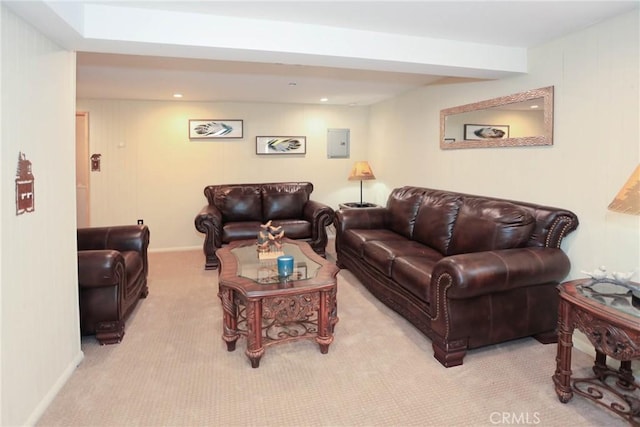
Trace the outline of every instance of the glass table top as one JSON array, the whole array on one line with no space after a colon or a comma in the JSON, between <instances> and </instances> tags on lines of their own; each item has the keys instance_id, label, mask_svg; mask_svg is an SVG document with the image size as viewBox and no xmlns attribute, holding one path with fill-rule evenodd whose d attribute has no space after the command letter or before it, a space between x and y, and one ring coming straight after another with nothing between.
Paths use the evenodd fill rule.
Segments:
<instances>
[{"instance_id":1,"label":"glass table top","mask_svg":"<svg viewBox=\"0 0 640 427\"><path fill-rule=\"evenodd\" d=\"M249 245L235 248L230 251L236 258L238 262L238 268L237 275L241 276L262 284L273 284L281 282L283 280L278 276L277 259L260 260L258 256L256 245ZM284 254L293 256L294 260L294 265L293 274L287 280L297 281L314 278L321 267L322 266L304 255L297 244L283 243L283 250Z\"/></svg>"},{"instance_id":2,"label":"glass table top","mask_svg":"<svg viewBox=\"0 0 640 427\"><path fill-rule=\"evenodd\" d=\"M597 281L576 286L578 292L582 295L590 299L598 302L604 305L639 318L640 318L640 288L631 284L627 285L623 285L615 283L603 281Z\"/></svg>"}]
</instances>

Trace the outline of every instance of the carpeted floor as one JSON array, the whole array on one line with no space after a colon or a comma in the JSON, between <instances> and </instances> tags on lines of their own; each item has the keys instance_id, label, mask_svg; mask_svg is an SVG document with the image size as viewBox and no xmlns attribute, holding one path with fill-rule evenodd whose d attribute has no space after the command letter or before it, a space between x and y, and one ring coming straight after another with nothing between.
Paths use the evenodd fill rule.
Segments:
<instances>
[{"instance_id":1,"label":"carpeted floor","mask_svg":"<svg viewBox=\"0 0 640 427\"><path fill-rule=\"evenodd\" d=\"M554 426L624 426L623 420L578 396L567 404L558 402L551 378L555 368L556 345L543 345L532 339L524 339L469 352L462 366L446 369L433 358L430 341L403 319L373 298L347 270L341 271L338 277L338 298L339 322L328 354L322 355L314 341L299 341L267 348L258 369L252 369L244 353L246 341L241 339L235 352L228 352L221 338L222 312L217 295L217 271L203 271L204 254L194 251L150 253L149 297L140 303L127 323L125 339L118 345L99 346L93 337L84 337L82 343L85 358L39 421L38 426L466 426L525 425ZM574 373L588 373L592 358L574 349Z\"/></svg>"}]
</instances>

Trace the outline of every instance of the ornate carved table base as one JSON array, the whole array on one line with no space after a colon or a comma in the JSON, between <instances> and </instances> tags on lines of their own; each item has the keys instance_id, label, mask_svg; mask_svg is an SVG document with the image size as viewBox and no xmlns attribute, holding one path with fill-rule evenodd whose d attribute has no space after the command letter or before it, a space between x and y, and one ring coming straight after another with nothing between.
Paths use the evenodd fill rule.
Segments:
<instances>
[{"instance_id":1,"label":"ornate carved table base","mask_svg":"<svg viewBox=\"0 0 640 427\"><path fill-rule=\"evenodd\" d=\"M337 322L337 285L336 276L339 271L336 265L317 255L307 242L283 239L283 252L295 257L299 272L297 276L279 277L277 267L272 275L271 270L276 264L259 260L254 241L236 241L218 250L215 255L220 259L219 282L219 295L223 310L223 338L229 352L235 350L237 340L244 335L247 339L246 354L253 368L258 368L266 347L275 344L304 339L314 339L318 344L322 354L326 354L333 339L334 328Z\"/></svg>"},{"instance_id":2,"label":"ornate carved table base","mask_svg":"<svg viewBox=\"0 0 640 427\"><path fill-rule=\"evenodd\" d=\"M224 311L224 321L223 340L227 343L227 351L234 351L237 339L241 336L247 336L247 348L245 353L250 360L253 368L257 368L267 346L299 339L314 339L318 343L322 354L326 354L333 339L334 326L338 322L336 296L336 289L335 285L325 290L306 292L296 295L286 295L245 300L241 295L237 295L230 289L224 289L219 293Z\"/></svg>"},{"instance_id":3,"label":"ornate carved table base","mask_svg":"<svg viewBox=\"0 0 640 427\"><path fill-rule=\"evenodd\" d=\"M631 368L631 360L640 359L640 322L611 308L588 299L576 292L576 286L586 281L574 281L559 286L561 299L559 309L557 366L553 378L556 392L560 401L565 404L572 399L574 393L585 397L614 412L628 421L631 425L640 426L640 388L633 375ZM571 363L572 337L575 327L583 332L596 349L596 358L593 368L594 376L583 378L572 378ZM607 356L621 361L620 368L616 370L609 368L606 361Z\"/></svg>"}]
</instances>

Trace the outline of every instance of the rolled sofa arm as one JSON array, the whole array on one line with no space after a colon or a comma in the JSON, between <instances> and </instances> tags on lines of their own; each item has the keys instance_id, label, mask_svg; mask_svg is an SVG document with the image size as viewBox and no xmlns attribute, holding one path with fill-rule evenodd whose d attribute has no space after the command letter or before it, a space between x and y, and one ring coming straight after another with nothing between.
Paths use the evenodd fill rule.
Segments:
<instances>
[{"instance_id":1,"label":"rolled sofa arm","mask_svg":"<svg viewBox=\"0 0 640 427\"><path fill-rule=\"evenodd\" d=\"M78 251L78 281L80 288L96 288L114 286L123 284L125 279L125 269L124 258L120 252L115 250L86 250L82 251Z\"/></svg>"},{"instance_id":2,"label":"rolled sofa arm","mask_svg":"<svg viewBox=\"0 0 640 427\"><path fill-rule=\"evenodd\" d=\"M316 240L324 234L326 236L325 228L333 223L335 214L333 209L328 205L312 200L308 200L305 204L303 210L303 219L310 222L313 226L312 233L312 239Z\"/></svg>"},{"instance_id":3,"label":"rolled sofa arm","mask_svg":"<svg viewBox=\"0 0 640 427\"><path fill-rule=\"evenodd\" d=\"M566 277L570 269L570 262L568 257L561 249L551 248L530 247L464 254L447 257L439 261L434 268L431 281L431 302L446 299L464 299L504 291L511 289L548 283L558 283Z\"/></svg>"},{"instance_id":4,"label":"rolled sofa arm","mask_svg":"<svg viewBox=\"0 0 640 427\"><path fill-rule=\"evenodd\" d=\"M311 225L311 238L308 243L316 253L322 256L325 256L325 250L327 245L328 239L327 231L326 227L333 223L335 211L327 205L313 200L308 200L303 207L303 211L302 215L304 220L309 221Z\"/></svg>"},{"instance_id":5,"label":"rolled sofa arm","mask_svg":"<svg viewBox=\"0 0 640 427\"><path fill-rule=\"evenodd\" d=\"M215 251L222 246L222 214L218 208L213 205L205 205L196 216L194 220L194 224L197 231L205 234L205 239L203 243L203 251L205 255L205 269L215 269L218 265L218 261L215 255Z\"/></svg>"}]
</instances>

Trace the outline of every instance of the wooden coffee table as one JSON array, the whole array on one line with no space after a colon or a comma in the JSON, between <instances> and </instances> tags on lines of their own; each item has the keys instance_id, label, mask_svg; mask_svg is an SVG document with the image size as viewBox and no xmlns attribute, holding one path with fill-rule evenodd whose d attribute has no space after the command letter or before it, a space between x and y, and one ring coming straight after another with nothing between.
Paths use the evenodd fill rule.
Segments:
<instances>
[{"instance_id":1,"label":"wooden coffee table","mask_svg":"<svg viewBox=\"0 0 640 427\"><path fill-rule=\"evenodd\" d=\"M246 353L253 368L258 368L266 346L303 339L313 339L318 343L322 354L326 354L333 339L334 326L338 322L337 309L337 287L336 276L339 270L334 264L317 255L305 241L283 239L283 252L294 257L294 274L289 280L278 278L276 259L259 261L255 240L237 241L215 251L219 261L219 295L223 309L223 338L229 351L235 350L237 340L244 335L247 339Z\"/></svg>"}]
</instances>

